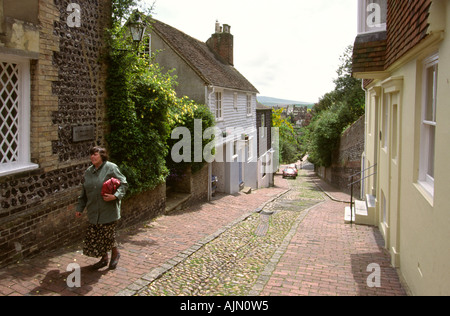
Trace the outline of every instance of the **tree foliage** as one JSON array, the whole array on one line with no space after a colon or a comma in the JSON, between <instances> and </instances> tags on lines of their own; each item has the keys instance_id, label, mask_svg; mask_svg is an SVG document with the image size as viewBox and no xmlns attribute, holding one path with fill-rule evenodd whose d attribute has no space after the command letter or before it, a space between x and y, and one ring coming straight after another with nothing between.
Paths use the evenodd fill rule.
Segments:
<instances>
[{"instance_id":1,"label":"tree foliage","mask_svg":"<svg viewBox=\"0 0 450 316\"><path fill-rule=\"evenodd\" d=\"M337 71L338 78L334 80L335 86L334 90L325 94L313 108L313 117L310 125L302 130L302 136L301 140L303 153L309 155L309 160L313 163L319 166L330 166L332 162L332 152L336 149L339 144L340 137L343 131L357 120L360 116L364 114L365 98L365 94L361 87L361 80L352 77L352 46L348 46L340 59L341 63Z\"/></svg>"},{"instance_id":2,"label":"tree foliage","mask_svg":"<svg viewBox=\"0 0 450 316\"><path fill-rule=\"evenodd\" d=\"M274 127L279 129L279 158L281 163L290 163L299 160L301 156L299 140L291 123L286 119L282 118L283 109L277 110L272 110L272 123Z\"/></svg>"},{"instance_id":3,"label":"tree foliage","mask_svg":"<svg viewBox=\"0 0 450 316\"><path fill-rule=\"evenodd\" d=\"M179 98L175 93L176 79L170 72L163 72L159 66L154 61L154 57L147 54L137 53L144 51L144 47L135 48L127 32L127 28L122 26L131 13L131 7L136 5L138 1L124 0L113 0L113 21L112 26L109 30L109 52L106 58L108 65L108 75L106 85L108 96L106 103L110 132L107 137L111 159L118 164L130 184L130 195L146 190L151 189L164 182L169 172L167 160L170 152L169 141L172 130L179 126L186 126L191 127L190 122L196 118L203 119L205 129L215 124L212 115L205 114L205 106L197 104L185 97ZM148 17L143 16L143 21Z\"/></svg>"}]
</instances>

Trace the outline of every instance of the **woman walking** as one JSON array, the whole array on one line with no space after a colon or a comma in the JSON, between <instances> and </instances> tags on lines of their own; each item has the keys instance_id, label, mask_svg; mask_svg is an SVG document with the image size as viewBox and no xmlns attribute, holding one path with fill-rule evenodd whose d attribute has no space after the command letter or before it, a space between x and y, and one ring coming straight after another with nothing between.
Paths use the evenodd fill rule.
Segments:
<instances>
[{"instance_id":1,"label":"woman walking","mask_svg":"<svg viewBox=\"0 0 450 316\"><path fill-rule=\"evenodd\" d=\"M121 199L125 196L128 186L126 179L115 164L109 162L106 150L100 147L93 147L90 151L90 157L92 164L86 171L84 177L83 191L81 195L78 199L78 203L75 216L79 219L86 208L89 225L85 236L84 243L83 254L90 257L101 258L99 262L91 267L96 270L100 269L108 265L108 251L111 251L111 260L109 264L109 269L116 269L120 256L115 238L115 232L117 223L120 218ZM104 183L111 178L119 179L120 185L113 194L102 193L102 188Z\"/></svg>"}]
</instances>

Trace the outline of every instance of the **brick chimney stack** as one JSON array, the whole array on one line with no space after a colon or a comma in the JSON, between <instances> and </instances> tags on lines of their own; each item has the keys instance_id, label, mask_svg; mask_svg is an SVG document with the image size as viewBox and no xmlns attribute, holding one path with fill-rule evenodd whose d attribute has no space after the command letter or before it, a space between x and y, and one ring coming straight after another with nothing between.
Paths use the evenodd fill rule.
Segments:
<instances>
[{"instance_id":1,"label":"brick chimney stack","mask_svg":"<svg viewBox=\"0 0 450 316\"><path fill-rule=\"evenodd\" d=\"M215 33L208 39L206 43L210 49L220 56L223 60L231 65L234 65L233 54L233 44L234 40L233 36L230 31L231 26L225 23L222 27L218 21L216 21L215 28Z\"/></svg>"}]
</instances>

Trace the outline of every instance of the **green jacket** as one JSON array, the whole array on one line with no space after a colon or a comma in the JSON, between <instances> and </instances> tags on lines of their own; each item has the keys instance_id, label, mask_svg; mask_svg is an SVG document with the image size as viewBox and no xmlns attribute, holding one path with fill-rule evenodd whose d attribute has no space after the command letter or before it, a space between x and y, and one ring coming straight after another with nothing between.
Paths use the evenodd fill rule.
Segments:
<instances>
[{"instance_id":1,"label":"green jacket","mask_svg":"<svg viewBox=\"0 0 450 316\"><path fill-rule=\"evenodd\" d=\"M84 178L83 190L81 196L79 196L76 211L82 213L86 207L88 219L91 224L106 224L114 222L120 219L121 200L125 195L128 188L128 184L125 177L120 171L116 164L109 162L104 162L97 171L93 165L86 170ZM112 177L120 180L121 184L114 195L118 199L110 202L105 202L101 194L103 183L111 178Z\"/></svg>"}]
</instances>

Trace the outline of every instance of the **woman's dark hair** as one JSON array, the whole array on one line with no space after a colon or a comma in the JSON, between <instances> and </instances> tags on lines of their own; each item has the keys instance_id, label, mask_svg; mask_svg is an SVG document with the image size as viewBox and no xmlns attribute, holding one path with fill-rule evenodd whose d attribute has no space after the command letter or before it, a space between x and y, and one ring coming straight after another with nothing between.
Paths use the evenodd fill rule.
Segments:
<instances>
[{"instance_id":1,"label":"woman's dark hair","mask_svg":"<svg viewBox=\"0 0 450 316\"><path fill-rule=\"evenodd\" d=\"M105 149L101 147L92 147L90 150L89 154L92 155L98 152L99 153L101 157L103 162L109 161L108 160L108 155L106 149Z\"/></svg>"}]
</instances>

